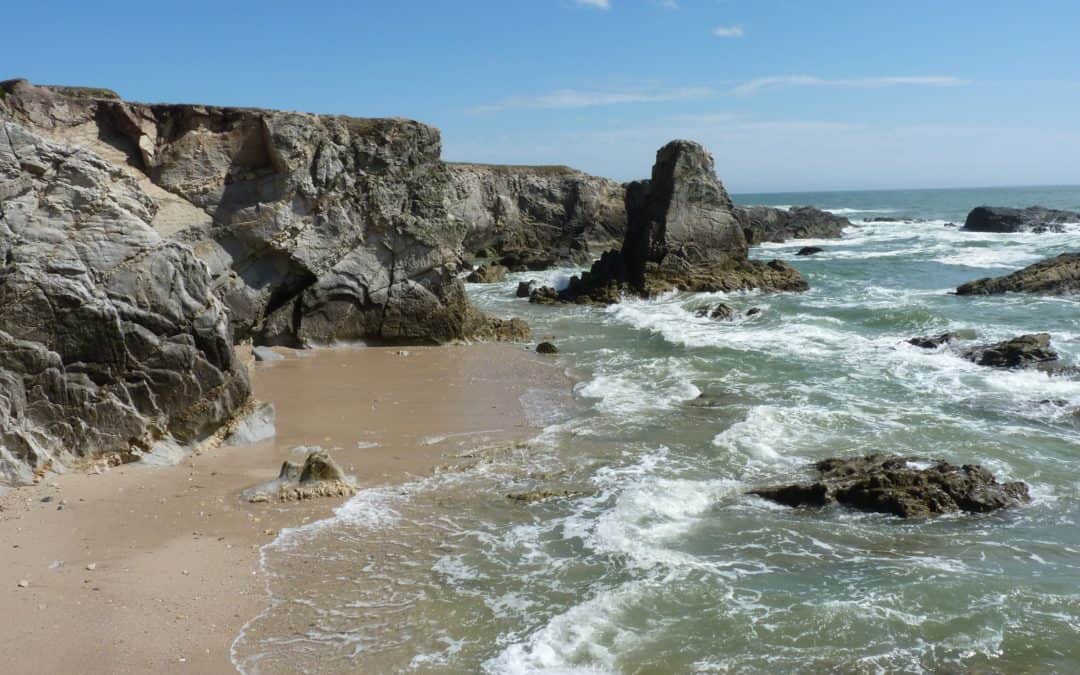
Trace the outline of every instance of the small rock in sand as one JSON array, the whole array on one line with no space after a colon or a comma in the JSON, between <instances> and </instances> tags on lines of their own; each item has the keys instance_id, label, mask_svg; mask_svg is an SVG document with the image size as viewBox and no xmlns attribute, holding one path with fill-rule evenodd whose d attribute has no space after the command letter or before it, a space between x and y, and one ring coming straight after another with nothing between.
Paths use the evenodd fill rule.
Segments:
<instances>
[{"instance_id":1,"label":"small rock in sand","mask_svg":"<svg viewBox=\"0 0 1080 675\"><path fill-rule=\"evenodd\" d=\"M18 581L17 586L20 588L25 588L29 587L29 581L24 579Z\"/></svg>"},{"instance_id":2,"label":"small rock in sand","mask_svg":"<svg viewBox=\"0 0 1080 675\"><path fill-rule=\"evenodd\" d=\"M559 350L553 343L546 341L539 343L536 348L536 352L540 354L557 354Z\"/></svg>"},{"instance_id":3,"label":"small rock in sand","mask_svg":"<svg viewBox=\"0 0 1080 675\"><path fill-rule=\"evenodd\" d=\"M88 571L92 571L96 570L97 565L95 564L97 563L90 563L86 565L85 569Z\"/></svg>"}]
</instances>

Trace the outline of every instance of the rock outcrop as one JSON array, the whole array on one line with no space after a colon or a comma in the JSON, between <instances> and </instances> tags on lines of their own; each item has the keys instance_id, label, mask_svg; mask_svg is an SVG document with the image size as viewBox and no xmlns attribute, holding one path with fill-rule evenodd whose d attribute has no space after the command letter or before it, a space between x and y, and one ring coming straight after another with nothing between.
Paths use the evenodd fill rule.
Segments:
<instances>
[{"instance_id":1,"label":"rock outcrop","mask_svg":"<svg viewBox=\"0 0 1080 675\"><path fill-rule=\"evenodd\" d=\"M447 212L450 172L440 159L440 132L426 125L403 119L367 119L250 109L184 105L147 105L91 96L71 97L64 91L12 80L1 84L0 115L53 138L74 143L100 156L130 176L154 205L150 225L161 235L189 246L210 269L214 290L229 309L236 339L252 338L258 343L296 346L342 339L425 342L459 339L491 329L491 322L470 308L458 275L467 225Z\"/></svg>"},{"instance_id":2,"label":"rock outcrop","mask_svg":"<svg viewBox=\"0 0 1080 675\"><path fill-rule=\"evenodd\" d=\"M209 438L247 404L250 393L247 371L234 354L228 312L214 293L210 274L188 247L162 236L151 225L163 208L125 171L85 150L48 140L25 126L0 117L0 417L0 481L24 484L45 469L60 470L82 458L113 454L128 460L144 453L171 453Z\"/></svg>"},{"instance_id":3,"label":"rock outcrop","mask_svg":"<svg viewBox=\"0 0 1080 675\"><path fill-rule=\"evenodd\" d=\"M933 336L922 336L909 339L907 342L914 346L925 349L936 349L944 345L950 344L955 341L973 339L975 338L975 332L971 330L959 330L948 332Z\"/></svg>"},{"instance_id":4,"label":"rock outcrop","mask_svg":"<svg viewBox=\"0 0 1080 675\"><path fill-rule=\"evenodd\" d=\"M851 222L846 218L809 206L794 207L788 210L762 206L735 207L734 214L740 225L747 243L752 246L765 242L782 243L790 239L835 239L841 237L844 228L852 226Z\"/></svg>"},{"instance_id":5,"label":"rock outcrop","mask_svg":"<svg viewBox=\"0 0 1080 675\"><path fill-rule=\"evenodd\" d=\"M1010 292L1055 295L1074 294L1080 292L1080 253L1065 253L1053 258L1042 261L1005 276L993 278L984 278L961 285L956 291L958 295L977 295L1000 294Z\"/></svg>"},{"instance_id":6,"label":"rock outcrop","mask_svg":"<svg viewBox=\"0 0 1080 675\"><path fill-rule=\"evenodd\" d=\"M452 218L466 226L464 245L468 252L483 251L490 257L511 255L580 263L586 263L622 240L626 224L623 184L589 175L564 166L507 166L450 163L447 208Z\"/></svg>"},{"instance_id":7,"label":"rock outcrop","mask_svg":"<svg viewBox=\"0 0 1080 675\"><path fill-rule=\"evenodd\" d=\"M1080 213L1034 206L1022 209L1003 207L979 206L968 213L963 229L969 231L1001 233L1032 232L1062 232L1064 223L1080 223Z\"/></svg>"},{"instance_id":8,"label":"rock outcrop","mask_svg":"<svg viewBox=\"0 0 1080 675\"><path fill-rule=\"evenodd\" d=\"M866 457L826 459L813 465L818 477L814 482L755 489L750 493L790 507L822 507L835 503L859 510L890 514L905 518L921 518L955 512L985 513L1030 501L1028 486L1022 482L998 483L989 470L977 465L956 466L945 461L887 455L871 455Z\"/></svg>"},{"instance_id":9,"label":"rock outcrop","mask_svg":"<svg viewBox=\"0 0 1080 675\"><path fill-rule=\"evenodd\" d=\"M729 196L716 176L712 157L701 145L678 139L658 150L651 180L629 183L626 195L627 229L621 249L605 252L588 273L571 279L568 288L556 294L560 301L603 303L617 302L624 291L647 296L674 289L696 292L730 291L754 288L769 290L806 290L807 283L794 268L780 261L766 263L748 260L748 247ZM545 302L552 293L540 288L531 297Z\"/></svg>"},{"instance_id":10,"label":"rock outcrop","mask_svg":"<svg viewBox=\"0 0 1080 675\"><path fill-rule=\"evenodd\" d=\"M994 344L974 347L961 352L963 357L979 365L1000 368L1038 367L1058 360L1059 356L1050 346L1051 335L1044 333L1024 335Z\"/></svg>"},{"instance_id":11,"label":"rock outcrop","mask_svg":"<svg viewBox=\"0 0 1080 675\"><path fill-rule=\"evenodd\" d=\"M470 283L486 284L493 283L498 283L504 280L508 272L507 268L497 264L480 265L468 275L466 280Z\"/></svg>"}]
</instances>

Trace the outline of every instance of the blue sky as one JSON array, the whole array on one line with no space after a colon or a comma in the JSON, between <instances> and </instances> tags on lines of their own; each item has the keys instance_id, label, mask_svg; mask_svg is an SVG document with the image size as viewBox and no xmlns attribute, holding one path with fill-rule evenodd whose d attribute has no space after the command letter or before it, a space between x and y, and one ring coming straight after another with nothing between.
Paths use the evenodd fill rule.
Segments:
<instances>
[{"instance_id":1,"label":"blue sky","mask_svg":"<svg viewBox=\"0 0 1080 675\"><path fill-rule=\"evenodd\" d=\"M9 2L0 49L1 77L24 77L36 82L109 86L128 99L254 106L367 116L399 116L419 119L441 128L446 159L528 164L560 163L621 180L647 176L656 148L674 137L697 139L713 151L721 178L735 192L799 190L1080 183L1080 1L912 0L514 0L302 2L61 2Z\"/></svg>"}]
</instances>

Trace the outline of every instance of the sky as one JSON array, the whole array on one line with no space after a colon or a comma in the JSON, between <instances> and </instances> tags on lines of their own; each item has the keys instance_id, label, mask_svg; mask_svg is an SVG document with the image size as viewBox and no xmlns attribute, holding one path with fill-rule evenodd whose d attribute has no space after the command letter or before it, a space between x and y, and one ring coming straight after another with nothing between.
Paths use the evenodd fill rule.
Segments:
<instances>
[{"instance_id":1,"label":"sky","mask_svg":"<svg viewBox=\"0 0 1080 675\"><path fill-rule=\"evenodd\" d=\"M84 2L8 2L0 51L0 79L22 77L38 83L109 87L130 100L252 106L360 116L389 116L415 118L440 128L447 160L523 164L563 164L622 181L647 176L658 148L675 137L696 140L713 152L720 177L732 192L1080 184L1080 3L1075 0L515 0L236 2Z\"/></svg>"}]
</instances>

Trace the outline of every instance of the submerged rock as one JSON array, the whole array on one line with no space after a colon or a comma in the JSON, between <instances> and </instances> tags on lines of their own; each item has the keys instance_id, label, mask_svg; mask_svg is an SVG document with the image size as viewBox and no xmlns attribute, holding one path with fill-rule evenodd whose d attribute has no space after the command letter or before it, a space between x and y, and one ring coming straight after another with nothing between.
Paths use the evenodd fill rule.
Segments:
<instances>
[{"instance_id":1,"label":"submerged rock","mask_svg":"<svg viewBox=\"0 0 1080 675\"><path fill-rule=\"evenodd\" d=\"M275 501L285 502L327 497L348 497L356 492L355 484L342 470L327 452L320 448L299 448L296 450L307 450L308 454L303 463L286 460L280 469L278 478L256 487L244 491L241 496L245 500L253 503Z\"/></svg>"},{"instance_id":2,"label":"submerged rock","mask_svg":"<svg viewBox=\"0 0 1080 675\"><path fill-rule=\"evenodd\" d=\"M725 303L721 303L711 308L707 308L699 310L694 314L699 317L707 317L714 320L721 320L730 321L735 319L738 315L735 309Z\"/></svg>"},{"instance_id":3,"label":"submerged rock","mask_svg":"<svg viewBox=\"0 0 1080 675\"><path fill-rule=\"evenodd\" d=\"M252 355L255 361L260 362L270 362L283 360L285 358L273 350L272 348L263 346L257 346L252 349Z\"/></svg>"},{"instance_id":4,"label":"submerged rock","mask_svg":"<svg viewBox=\"0 0 1080 675\"><path fill-rule=\"evenodd\" d=\"M1003 233L1030 232L1063 232L1063 223L1080 223L1080 213L1034 206L1022 209L1003 207L978 206L969 213L962 229L969 231Z\"/></svg>"},{"instance_id":5,"label":"submerged rock","mask_svg":"<svg viewBox=\"0 0 1080 675\"><path fill-rule=\"evenodd\" d=\"M907 340L909 344L926 349L935 349L941 346L955 341L973 339L975 338L975 332L971 330L961 330L943 333L935 336L927 336L917 337Z\"/></svg>"},{"instance_id":6,"label":"submerged rock","mask_svg":"<svg viewBox=\"0 0 1080 675\"><path fill-rule=\"evenodd\" d=\"M483 284L497 283L504 280L508 272L507 268L498 264L492 264L490 265L480 265L468 275L466 281L470 283Z\"/></svg>"},{"instance_id":7,"label":"submerged rock","mask_svg":"<svg viewBox=\"0 0 1080 675\"><path fill-rule=\"evenodd\" d=\"M506 495L508 499L523 503L533 503L554 498L568 498L578 496L584 493L580 491L568 490L557 490L540 489L518 493L511 493Z\"/></svg>"},{"instance_id":8,"label":"submerged rock","mask_svg":"<svg viewBox=\"0 0 1080 675\"><path fill-rule=\"evenodd\" d=\"M959 295L979 295L1000 294L1010 292L1052 295L1074 294L1080 292L1080 253L1065 253L1056 257L1041 261L1005 276L993 278L984 278L961 285L955 292Z\"/></svg>"},{"instance_id":9,"label":"submerged rock","mask_svg":"<svg viewBox=\"0 0 1080 675\"><path fill-rule=\"evenodd\" d=\"M800 249L796 254L798 256L809 256L825 252L824 249L819 247L813 246L808 246Z\"/></svg>"},{"instance_id":10,"label":"submerged rock","mask_svg":"<svg viewBox=\"0 0 1080 675\"><path fill-rule=\"evenodd\" d=\"M792 507L821 507L834 503L864 511L892 514L903 518L924 517L956 512L984 513L1030 501L1028 486L1022 482L999 483L987 469L976 465L956 466L945 461L890 455L870 455L865 457L828 459L815 463L814 468L819 477L813 482L755 489L750 493Z\"/></svg>"},{"instance_id":11,"label":"submerged rock","mask_svg":"<svg viewBox=\"0 0 1080 675\"><path fill-rule=\"evenodd\" d=\"M1050 346L1051 335L1045 333L1024 335L995 344L973 347L961 353L963 357L979 365L1000 368L1017 368L1035 366L1059 360L1059 356Z\"/></svg>"}]
</instances>

